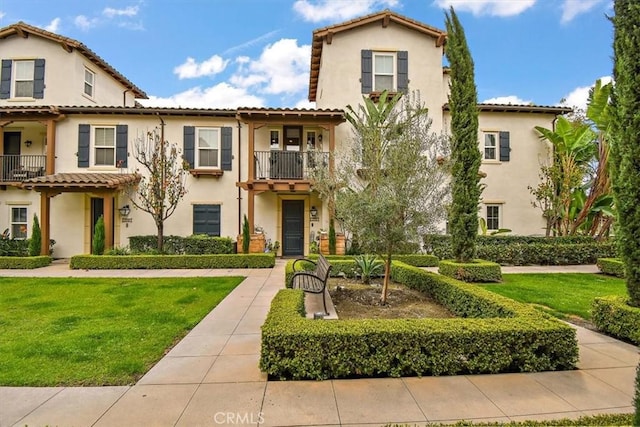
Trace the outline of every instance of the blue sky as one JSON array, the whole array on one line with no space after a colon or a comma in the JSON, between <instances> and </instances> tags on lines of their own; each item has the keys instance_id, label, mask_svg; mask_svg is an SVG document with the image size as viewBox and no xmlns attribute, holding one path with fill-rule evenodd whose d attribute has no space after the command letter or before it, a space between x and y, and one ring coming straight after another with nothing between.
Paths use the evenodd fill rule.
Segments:
<instances>
[{"instance_id":1,"label":"blue sky","mask_svg":"<svg viewBox=\"0 0 640 427\"><path fill-rule=\"evenodd\" d=\"M613 13L612 0L89 0L0 0L0 28L21 21L79 40L103 58L148 94L150 98L144 105L216 108L253 107L312 107L307 98L311 38L313 30L387 8L435 27L444 29L444 10L453 4L464 27L476 67L476 83L480 101L556 105L564 98L569 105L584 105L589 88L597 78L611 76L613 27L607 17Z\"/></svg>"}]
</instances>

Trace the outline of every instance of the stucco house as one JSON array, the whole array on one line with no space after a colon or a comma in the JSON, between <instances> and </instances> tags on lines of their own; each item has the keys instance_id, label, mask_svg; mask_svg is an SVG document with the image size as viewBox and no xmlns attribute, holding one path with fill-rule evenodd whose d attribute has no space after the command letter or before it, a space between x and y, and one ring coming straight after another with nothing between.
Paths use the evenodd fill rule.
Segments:
<instances>
[{"instance_id":1,"label":"stucco house","mask_svg":"<svg viewBox=\"0 0 640 427\"><path fill-rule=\"evenodd\" d=\"M152 129L162 127L167 141L177 144L189 166L186 197L165 224L165 234L187 235L204 233L235 238L241 231L242 218L246 214L252 227L260 226L269 240L281 242L280 255L296 256L308 253L310 243L329 222L327 207L313 190L308 170L320 162L332 167L351 131L344 115L343 107L360 103L363 95L375 97L384 89L401 92L418 90L429 109L435 132L448 131L449 114L447 107L448 71L442 60L447 33L388 10L313 31L308 100L316 102L317 109L273 108L206 109L142 107L136 100L148 98L144 92L82 43L20 22L0 29L0 189L0 227L15 238L28 238L34 213L39 217L45 242L56 239L55 256L64 257L90 252L95 222L104 215L107 246L127 246L129 236L156 233L151 216L134 208L123 189L138 179L139 166L132 155L136 141ZM538 139L533 126L552 127L555 117L570 110L559 107L480 104L479 150L485 155L482 170L487 174L480 213L491 229L507 227L517 234L540 234L544 224L539 211L532 207L528 187L537 184L540 162L549 161L548 147ZM43 242L42 252L48 253L48 246Z\"/></svg>"}]
</instances>

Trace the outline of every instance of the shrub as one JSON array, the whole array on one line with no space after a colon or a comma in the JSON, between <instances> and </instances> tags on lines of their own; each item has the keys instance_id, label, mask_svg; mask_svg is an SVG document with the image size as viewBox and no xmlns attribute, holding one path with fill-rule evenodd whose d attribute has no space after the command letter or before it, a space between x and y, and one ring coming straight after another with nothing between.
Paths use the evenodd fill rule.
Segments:
<instances>
[{"instance_id":1,"label":"shrub","mask_svg":"<svg viewBox=\"0 0 640 427\"><path fill-rule=\"evenodd\" d=\"M443 275L467 282L475 282L479 283L494 282L499 282L502 280L500 264L483 260L477 259L467 263L461 263L451 260L442 260L439 264L439 273Z\"/></svg>"},{"instance_id":2,"label":"shrub","mask_svg":"<svg viewBox=\"0 0 640 427\"><path fill-rule=\"evenodd\" d=\"M34 214L33 219L32 232L31 237L29 241L29 256L39 256L41 251L41 246L42 240L41 235L41 231L37 215Z\"/></svg>"},{"instance_id":3,"label":"shrub","mask_svg":"<svg viewBox=\"0 0 640 427\"><path fill-rule=\"evenodd\" d=\"M29 241L22 239L0 239L0 256L17 257L24 257L29 256Z\"/></svg>"},{"instance_id":4,"label":"shrub","mask_svg":"<svg viewBox=\"0 0 640 427\"><path fill-rule=\"evenodd\" d=\"M335 224L335 220L331 217L329 224L328 242L329 250L330 255L335 255L336 253L336 239Z\"/></svg>"},{"instance_id":5,"label":"shrub","mask_svg":"<svg viewBox=\"0 0 640 427\"><path fill-rule=\"evenodd\" d=\"M635 412L633 425L640 426L640 362L636 370L635 392L634 399Z\"/></svg>"},{"instance_id":6,"label":"shrub","mask_svg":"<svg viewBox=\"0 0 640 427\"><path fill-rule=\"evenodd\" d=\"M247 217L248 216L244 215L242 229L242 253L247 254L249 253L250 239L250 229Z\"/></svg>"},{"instance_id":7,"label":"shrub","mask_svg":"<svg viewBox=\"0 0 640 427\"><path fill-rule=\"evenodd\" d=\"M0 256L0 269L31 269L43 267L51 264L52 260L50 256L31 256L27 257L5 256Z\"/></svg>"},{"instance_id":8,"label":"shrub","mask_svg":"<svg viewBox=\"0 0 640 427\"><path fill-rule=\"evenodd\" d=\"M105 255L117 256L121 256L130 255L131 253L130 249L127 247L114 247L110 249L108 249L105 253Z\"/></svg>"},{"instance_id":9,"label":"shrub","mask_svg":"<svg viewBox=\"0 0 640 427\"><path fill-rule=\"evenodd\" d=\"M620 278L624 278L624 265L622 261L616 258L598 258L597 263L598 268L603 274L612 275Z\"/></svg>"},{"instance_id":10,"label":"shrub","mask_svg":"<svg viewBox=\"0 0 640 427\"><path fill-rule=\"evenodd\" d=\"M490 292L485 289L397 262L393 262L392 279L427 293L459 316L469 318L441 319L379 319L323 321L304 318L304 295L301 290L283 289L275 297L262 330L261 369L276 378L299 379L314 379L418 375L446 375L470 373L525 372L575 368L578 352L575 329L528 306Z\"/></svg>"},{"instance_id":11,"label":"shrub","mask_svg":"<svg viewBox=\"0 0 640 427\"><path fill-rule=\"evenodd\" d=\"M77 255L72 257L70 261L70 268L75 269L199 269L204 268L208 269L223 268L272 268L275 264L275 255L262 253L264 254L224 254L202 255L146 255L112 256Z\"/></svg>"},{"instance_id":12,"label":"shrub","mask_svg":"<svg viewBox=\"0 0 640 427\"><path fill-rule=\"evenodd\" d=\"M94 233L92 243L92 254L97 255L101 255L104 253L105 243L105 235L104 220L103 216L100 216L95 225Z\"/></svg>"},{"instance_id":13,"label":"shrub","mask_svg":"<svg viewBox=\"0 0 640 427\"><path fill-rule=\"evenodd\" d=\"M616 296L597 297L594 301L592 308L593 316L592 314L593 321L599 330L618 338L630 341L636 345L640 345L640 308L629 306L627 298Z\"/></svg>"},{"instance_id":14,"label":"shrub","mask_svg":"<svg viewBox=\"0 0 640 427\"><path fill-rule=\"evenodd\" d=\"M163 251L166 254L176 255L189 254L230 254L234 253L234 243L232 239L228 237L215 237L203 235L196 235L185 237L184 236L164 236ZM157 236L153 235L146 236L131 236L129 239L131 252L141 254L157 254Z\"/></svg>"},{"instance_id":15,"label":"shrub","mask_svg":"<svg viewBox=\"0 0 640 427\"><path fill-rule=\"evenodd\" d=\"M361 279L364 284L370 284L371 277L377 277L381 275L384 267L384 263L375 255L360 255L355 257L355 262L356 266L355 271L359 275Z\"/></svg>"}]
</instances>

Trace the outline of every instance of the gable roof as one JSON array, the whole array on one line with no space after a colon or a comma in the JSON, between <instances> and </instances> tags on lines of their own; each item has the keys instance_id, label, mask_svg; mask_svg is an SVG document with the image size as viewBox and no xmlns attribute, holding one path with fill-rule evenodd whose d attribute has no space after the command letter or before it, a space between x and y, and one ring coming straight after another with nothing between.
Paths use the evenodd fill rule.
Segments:
<instances>
[{"instance_id":1,"label":"gable roof","mask_svg":"<svg viewBox=\"0 0 640 427\"><path fill-rule=\"evenodd\" d=\"M317 86L324 40L331 44L333 36L338 33L351 30L366 25L379 22L383 28L386 28L390 22L406 27L432 37L435 39L435 45L439 47L444 45L447 35L445 31L429 26L425 24L389 10L380 12L357 18L352 20L318 29L313 32L310 72L310 79L308 99L312 102L316 100Z\"/></svg>"},{"instance_id":2,"label":"gable roof","mask_svg":"<svg viewBox=\"0 0 640 427\"><path fill-rule=\"evenodd\" d=\"M60 44L63 49L70 53L75 49L100 68L132 92L137 99L148 99L147 94L130 81L98 55L82 43L76 40L53 33L25 23L21 21L17 23L0 29L0 40L13 36L26 38L33 35L47 39Z\"/></svg>"}]
</instances>

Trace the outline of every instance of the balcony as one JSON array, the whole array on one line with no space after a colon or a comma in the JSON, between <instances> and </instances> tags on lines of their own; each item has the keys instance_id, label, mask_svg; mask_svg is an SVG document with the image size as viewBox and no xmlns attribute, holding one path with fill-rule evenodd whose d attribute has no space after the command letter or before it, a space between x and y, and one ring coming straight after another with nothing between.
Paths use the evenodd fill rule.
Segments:
<instances>
[{"instance_id":1,"label":"balcony","mask_svg":"<svg viewBox=\"0 0 640 427\"><path fill-rule=\"evenodd\" d=\"M258 151L254 152L255 169L255 180L309 180L311 171L315 168L328 165L329 157L329 153L321 152L307 152L272 150L270 151Z\"/></svg>"},{"instance_id":2,"label":"balcony","mask_svg":"<svg viewBox=\"0 0 640 427\"><path fill-rule=\"evenodd\" d=\"M17 182L17 183L25 181L25 180L45 175L46 159L46 155L0 155L0 181L4 183Z\"/></svg>"}]
</instances>

